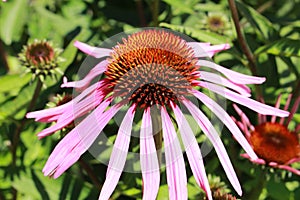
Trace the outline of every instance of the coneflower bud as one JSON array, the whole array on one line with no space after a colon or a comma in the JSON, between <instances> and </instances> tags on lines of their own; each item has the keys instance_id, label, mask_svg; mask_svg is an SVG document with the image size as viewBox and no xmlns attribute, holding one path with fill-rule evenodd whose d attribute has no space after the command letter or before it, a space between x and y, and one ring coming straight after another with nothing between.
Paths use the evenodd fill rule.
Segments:
<instances>
[{"instance_id":1,"label":"coneflower bud","mask_svg":"<svg viewBox=\"0 0 300 200\"><path fill-rule=\"evenodd\" d=\"M58 64L64 60L58 56L61 54L62 50L58 48L54 48L52 43L45 40L34 40L34 42L24 46L22 51L19 55L19 58L23 66L27 68L26 72L28 73L32 73L32 79L39 77L42 82L46 76L50 76L55 77L55 73L62 73L58 68Z\"/></svg>"}]
</instances>

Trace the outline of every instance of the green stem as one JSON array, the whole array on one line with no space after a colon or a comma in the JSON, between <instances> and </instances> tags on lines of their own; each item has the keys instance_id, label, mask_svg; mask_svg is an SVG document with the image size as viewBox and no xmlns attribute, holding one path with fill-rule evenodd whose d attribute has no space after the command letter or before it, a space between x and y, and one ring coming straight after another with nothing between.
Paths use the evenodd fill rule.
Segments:
<instances>
[{"instance_id":1,"label":"green stem","mask_svg":"<svg viewBox=\"0 0 300 200\"><path fill-rule=\"evenodd\" d=\"M95 186L100 190L101 190L102 186L98 180L96 175L94 174L93 170L84 159L80 158L78 162L79 162L80 165L85 171Z\"/></svg>"},{"instance_id":2,"label":"green stem","mask_svg":"<svg viewBox=\"0 0 300 200\"><path fill-rule=\"evenodd\" d=\"M16 165L16 161L17 155L16 157L17 148L19 143L20 137L20 135L26 123L26 116L24 116L21 121L19 125L17 126L16 131L14 135L13 141L12 144L12 166L15 167ZM32 111L38 98L38 96L42 88L43 83L42 83L40 79L38 79L36 87L34 93L30 102L27 108L26 113Z\"/></svg>"},{"instance_id":3,"label":"green stem","mask_svg":"<svg viewBox=\"0 0 300 200\"><path fill-rule=\"evenodd\" d=\"M159 25L159 18L158 20L159 16L159 8L160 0L153 0L152 10L153 24L154 27L158 27Z\"/></svg>"},{"instance_id":4,"label":"green stem","mask_svg":"<svg viewBox=\"0 0 300 200\"><path fill-rule=\"evenodd\" d=\"M159 165L161 165L162 159L162 124L161 117L158 108L154 107L156 108L151 108L154 110L151 110L152 124L153 131L154 135L154 140L157 152L158 162L159 160Z\"/></svg>"},{"instance_id":5,"label":"green stem","mask_svg":"<svg viewBox=\"0 0 300 200\"><path fill-rule=\"evenodd\" d=\"M242 32L239 20L238 12L236 7L235 0L228 0L228 1L232 16L236 31L239 44L240 44L242 50L246 57L248 61L248 66L251 72L254 76L258 76L257 69L256 61L254 56L249 47ZM261 88L257 85L255 85L255 87L258 101L263 99L262 91Z\"/></svg>"}]
</instances>

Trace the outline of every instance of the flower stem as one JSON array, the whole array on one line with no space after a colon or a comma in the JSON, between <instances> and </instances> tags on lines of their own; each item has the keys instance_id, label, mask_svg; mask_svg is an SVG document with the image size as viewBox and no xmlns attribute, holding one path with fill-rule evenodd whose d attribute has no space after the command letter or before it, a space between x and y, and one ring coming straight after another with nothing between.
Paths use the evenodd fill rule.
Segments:
<instances>
[{"instance_id":1,"label":"flower stem","mask_svg":"<svg viewBox=\"0 0 300 200\"><path fill-rule=\"evenodd\" d=\"M7 55L4 49L4 46L2 40L0 40L0 59L2 60L3 64L4 67L7 72L9 71L9 67L7 59Z\"/></svg>"},{"instance_id":2,"label":"flower stem","mask_svg":"<svg viewBox=\"0 0 300 200\"><path fill-rule=\"evenodd\" d=\"M147 26L146 20L145 18L143 5L142 0L136 0L136 6L140 22L141 27L143 27Z\"/></svg>"},{"instance_id":3,"label":"flower stem","mask_svg":"<svg viewBox=\"0 0 300 200\"><path fill-rule=\"evenodd\" d=\"M158 160L159 161L159 165L161 165L162 159L162 130L161 117L158 109L157 108L153 108L153 110L151 110L152 124L153 131L154 135L154 140L156 148Z\"/></svg>"},{"instance_id":4,"label":"flower stem","mask_svg":"<svg viewBox=\"0 0 300 200\"><path fill-rule=\"evenodd\" d=\"M159 18L158 20L159 16L159 8L160 0L153 0L152 9L153 25L154 27L158 27L159 25Z\"/></svg>"},{"instance_id":5,"label":"flower stem","mask_svg":"<svg viewBox=\"0 0 300 200\"><path fill-rule=\"evenodd\" d=\"M246 57L248 61L248 66L251 72L254 76L258 76L257 69L256 61L254 56L249 47L242 32L239 20L238 12L236 7L235 0L228 0L228 1L232 16L236 31L239 44L240 44L242 50ZM262 100L262 91L260 87L256 85L255 87L257 95L257 99L260 100Z\"/></svg>"},{"instance_id":6,"label":"flower stem","mask_svg":"<svg viewBox=\"0 0 300 200\"><path fill-rule=\"evenodd\" d=\"M96 175L94 173L92 169L87 163L86 161L81 158L80 158L78 162L80 165L85 171L95 186L100 190L101 190L102 186L98 180Z\"/></svg>"},{"instance_id":7,"label":"flower stem","mask_svg":"<svg viewBox=\"0 0 300 200\"><path fill-rule=\"evenodd\" d=\"M25 125L26 121L26 116L24 116L21 121L19 125L17 126L16 131L13 138L12 147L12 166L15 167L16 165L16 161L17 155L16 157L17 148L19 143L20 137L20 135ZM27 108L26 113L31 111L34 107L39 94L42 88L43 82L39 79L38 78L35 90L31 100Z\"/></svg>"}]
</instances>

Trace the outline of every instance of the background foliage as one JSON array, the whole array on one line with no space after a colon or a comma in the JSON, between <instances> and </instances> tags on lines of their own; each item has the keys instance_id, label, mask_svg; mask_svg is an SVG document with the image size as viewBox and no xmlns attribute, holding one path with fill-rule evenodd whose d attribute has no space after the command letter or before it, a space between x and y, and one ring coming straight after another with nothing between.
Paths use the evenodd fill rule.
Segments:
<instances>
[{"instance_id":1,"label":"background foliage","mask_svg":"<svg viewBox=\"0 0 300 200\"><path fill-rule=\"evenodd\" d=\"M99 189L105 178L106 166L98 162L87 153L78 162L59 178L55 180L43 176L41 171L51 151L60 139L60 133L38 141L35 134L47 126L42 123L36 123L31 120L24 120L28 105L32 98L36 82L31 80L31 74L24 74L24 70L18 59L18 55L21 51L23 46L35 39L48 39L64 50L62 56L66 60L59 66L65 76L74 78L77 71L85 56L77 51L73 44L74 40L79 40L94 45L119 32L137 27L152 26L158 26L172 29L186 34L198 41L215 44L226 43L231 44L232 48L215 56L214 61L232 69L247 74L253 73L249 68L249 62L240 47L228 4L226 0L134 0L86 0L82 1L74 0L10 0L0 3L0 199L98 199ZM299 95L300 58L300 23L299 0L278 1L274 0L236 1L239 13L242 30L253 54L257 63L257 75L268 77L261 89L263 97L268 104L274 104L276 98L279 93L283 94L282 106L284 104L288 94L292 92ZM224 129L223 137L243 188L244 194L242 199L272 199L276 200L289 199L300 199L299 177L279 170L273 170L254 165L239 156L241 152L240 147ZM141 199L141 176L124 173L111 199ZM53 95L72 92L59 87L62 82L62 75L57 75L57 80L46 79L47 88L43 89L33 109L43 109ZM219 176L229 187L231 187L213 151L205 159L207 173ZM195 181L188 169L189 180L188 185L190 199L199 199L203 193L196 185ZM158 199L168 199L168 190L164 173L162 173L162 180ZM298 110L291 124L291 128L300 123L300 114ZM208 20L214 16L222 20L222 24L216 25ZM246 110L252 120L256 120L256 114ZM256 88L252 88L254 97L258 96ZM235 115L229 103L228 112ZM16 133L22 128L20 138ZM216 177L212 176L211 180L219 181ZM16 146L15 157L13 151ZM233 190L231 194L236 195Z\"/></svg>"}]
</instances>

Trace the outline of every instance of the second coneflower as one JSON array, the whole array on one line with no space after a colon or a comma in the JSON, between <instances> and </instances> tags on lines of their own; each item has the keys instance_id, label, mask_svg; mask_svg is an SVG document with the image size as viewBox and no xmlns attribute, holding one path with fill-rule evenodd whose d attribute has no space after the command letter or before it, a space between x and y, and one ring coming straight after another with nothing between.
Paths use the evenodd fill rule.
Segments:
<instances>
[{"instance_id":1,"label":"second coneflower","mask_svg":"<svg viewBox=\"0 0 300 200\"><path fill-rule=\"evenodd\" d=\"M295 130L289 130L288 126L298 108L300 101L300 96L295 101L295 102L291 109L290 115L287 119L281 118L280 120L276 120L276 116L272 116L270 120L267 120L266 116L262 115L258 115L258 125L254 126L250 122L246 115L235 104L234 107L235 109L240 116L242 121L236 121L236 122L245 134L247 139L253 148L258 157L257 159L253 159L247 154L242 154L242 156L249 159L253 162L257 164L267 165L274 168L278 168L287 170L296 174L300 176L300 171L290 166L290 164L300 161L300 148L299 137L300 125L298 124L295 128ZM292 95L289 96L285 105L284 110L288 109L291 99ZM275 107L279 108L280 105L281 95L279 95Z\"/></svg>"},{"instance_id":2,"label":"second coneflower","mask_svg":"<svg viewBox=\"0 0 300 200\"><path fill-rule=\"evenodd\" d=\"M159 111L161 123L165 154L167 179L170 199L187 199L187 180L184 159L175 127L178 127L191 169L199 186L206 191L208 199L212 199L211 191L208 183L201 153L197 141L187 120L179 105L183 105L188 110L199 126L212 143L228 178L237 192L241 195L242 190L225 148L217 132L208 118L189 98L195 97L219 117L252 159L258 158L243 135L225 110L208 96L196 89L200 87L208 90L265 115L287 116L288 112L271 107L250 99L250 89L244 84L261 84L266 79L241 74L227 69L203 58L207 55L211 57L217 52L228 48L228 44L212 46L206 43L188 42L171 32L159 29L141 30L130 35L112 49L96 48L80 42L75 42L75 46L87 54L97 58L106 58L95 66L82 80L75 82L65 82L62 87L72 87L82 91L79 95L69 102L55 108L28 113L27 117L43 122L57 122L56 124L38 133L39 139L50 135L66 126L79 117L86 116L79 124L60 141L50 156L43 170L45 175L57 178L80 158L89 148L108 123L121 108L128 108L119 128L109 162L105 181L101 191L99 199L104 200L110 197L118 182L125 164L130 141L133 121L137 111L142 111L140 134L140 159L143 183L143 199L156 199L160 183L160 168L153 134L152 107ZM202 70L208 68L221 72L224 76ZM102 75L104 75L101 79L89 86L92 80ZM175 117L174 123L169 116L173 113Z\"/></svg>"}]
</instances>

